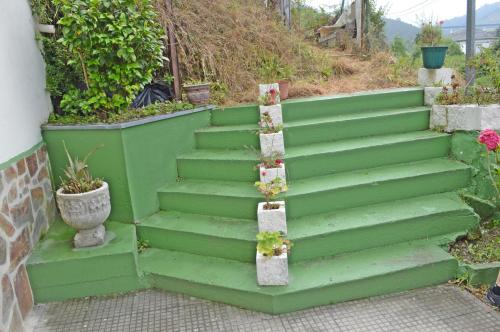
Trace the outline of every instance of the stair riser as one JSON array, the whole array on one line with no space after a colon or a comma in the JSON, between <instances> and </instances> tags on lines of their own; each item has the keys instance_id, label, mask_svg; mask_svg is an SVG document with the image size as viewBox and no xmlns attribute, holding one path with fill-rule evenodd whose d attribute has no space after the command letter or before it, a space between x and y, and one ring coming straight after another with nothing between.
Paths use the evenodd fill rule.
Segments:
<instances>
[{"instance_id":1,"label":"stair riser","mask_svg":"<svg viewBox=\"0 0 500 332\"><path fill-rule=\"evenodd\" d=\"M205 284L198 283L155 274L149 275L149 282L152 287L185 294L210 300L222 302L251 310L273 314L279 314L324 305L396 292L439 284L445 282L454 277L457 266L456 261L450 260L421 266L415 268L402 270L389 274L382 275L377 277L367 278L301 292L279 295L274 298L265 295L247 292ZM293 283L293 272L290 277L290 282Z\"/></svg>"},{"instance_id":2,"label":"stair riser","mask_svg":"<svg viewBox=\"0 0 500 332\"><path fill-rule=\"evenodd\" d=\"M457 190L468 185L470 174L469 169L463 169L442 173L438 173L389 181L319 192L297 196L293 196L293 183L286 199L287 218L295 218L359 206L380 203L389 201ZM221 216L256 220L256 206L261 199L257 197L241 197L206 195L202 194L159 192L160 208L164 210L172 210L189 213Z\"/></svg>"},{"instance_id":3,"label":"stair riser","mask_svg":"<svg viewBox=\"0 0 500 332\"><path fill-rule=\"evenodd\" d=\"M309 144L341 140L343 139L403 133L428 129L429 123L429 111L414 112L369 118L364 118L346 121L328 122L312 125L285 128L284 137L286 146L297 146Z\"/></svg>"},{"instance_id":4,"label":"stair riser","mask_svg":"<svg viewBox=\"0 0 500 332\"><path fill-rule=\"evenodd\" d=\"M424 130L428 129L430 111L423 110L414 112L367 118L363 118L332 122L327 122L319 124L290 127L285 126L284 132L285 146L289 147L315 143L335 141L344 139L382 135L396 134L401 133ZM210 132L199 131L195 133L196 137L197 147L201 149L241 149L246 146L260 149L258 136L254 130L238 131L230 131Z\"/></svg>"},{"instance_id":5,"label":"stair riser","mask_svg":"<svg viewBox=\"0 0 500 332\"><path fill-rule=\"evenodd\" d=\"M290 262L295 262L349 252L395 244L409 241L429 238L452 233L461 232L465 233L478 225L478 218L469 210L462 211L453 211L448 213L425 216L417 218L399 220L389 223L337 232L298 240L294 240L292 231L289 234L289 238L294 242L293 254L289 257Z\"/></svg>"},{"instance_id":6,"label":"stair riser","mask_svg":"<svg viewBox=\"0 0 500 332\"><path fill-rule=\"evenodd\" d=\"M211 236L207 236L185 232L162 229L137 225L138 239L147 241L150 246L154 248L165 249L186 252L199 255L217 257L251 263L255 261L256 241L249 241ZM258 231L257 226L255 222L255 235Z\"/></svg>"},{"instance_id":7,"label":"stair riser","mask_svg":"<svg viewBox=\"0 0 500 332\"><path fill-rule=\"evenodd\" d=\"M410 91L398 91L374 94L328 98L316 98L316 100L302 101L296 100L282 104L283 110L284 120L289 121L342 114L357 112L369 112L375 110L387 108L399 108L423 106L423 90L418 89ZM239 106L212 111L212 124L217 126L226 125L232 125L256 123L258 120L258 110L257 106Z\"/></svg>"},{"instance_id":8,"label":"stair riser","mask_svg":"<svg viewBox=\"0 0 500 332\"><path fill-rule=\"evenodd\" d=\"M286 158L287 178L291 180L296 180L305 178L361 169L442 157L448 156L450 139L447 135L437 138L418 140L338 152L313 155L302 157ZM255 168L257 161L241 161L197 159L180 159L178 161L178 169L180 177L190 179L224 180L235 181L258 181L259 175Z\"/></svg>"}]
</instances>

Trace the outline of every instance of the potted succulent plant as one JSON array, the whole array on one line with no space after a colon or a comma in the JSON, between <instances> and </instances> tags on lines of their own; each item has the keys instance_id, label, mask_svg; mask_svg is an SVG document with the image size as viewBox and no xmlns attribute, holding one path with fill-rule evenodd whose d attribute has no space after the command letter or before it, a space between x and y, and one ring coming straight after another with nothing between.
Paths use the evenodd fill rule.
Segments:
<instances>
[{"instance_id":1,"label":"potted succulent plant","mask_svg":"<svg viewBox=\"0 0 500 332\"><path fill-rule=\"evenodd\" d=\"M265 183L269 183L276 178L280 178L283 183L286 184L286 172L285 165L282 154L274 154L273 156L267 157L261 155L261 162L257 165L258 171L259 169L260 182Z\"/></svg>"},{"instance_id":2,"label":"potted succulent plant","mask_svg":"<svg viewBox=\"0 0 500 332\"><path fill-rule=\"evenodd\" d=\"M424 68L429 69L438 69L442 67L444 63L448 47L448 46L439 45L442 41L442 30L441 26L444 22L442 20L435 25L431 22L427 23L423 23L421 29L418 39L421 46L422 55L423 63Z\"/></svg>"},{"instance_id":3,"label":"potted succulent plant","mask_svg":"<svg viewBox=\"0 0 500 332\"><path fill-rule=\"evenodd\" d=\"M74 238L74 246L77 248L97 246L104 244L105 238L105 228L103 224L109 216L111 211L109 188L108 184L100 179L92 177L88 169L87 162L88 158L92 155L95 150L91 151L83 160L79 160L78 157L72 158L64 144L64 147L68 160L68 164L64 172L65 177L56 193L57 202L61 216L64 222L78 231Z\"/></svg>"},{"instance_id":4,"label":"potted succulent plant","mask_svg":"<svg viewBox=\"0 0 500 332\"><path fill-rule=\"evenodd\" d=\"M275 154L284 155L285 151L283 133L283 124L275 124L270 114L265 112L261 117L259 124L260 128L259 133L261 152L262 156L269 157L275 155Z\"/></svg>"},{"instance_id":5,"label":"potted succulent plant","mask_svg":"<svg viewBox=\"0 0 500 332\"><path fill-rule=\"evenodd\" d=\"M210 83L199 81L190 81L182 86L186 92L188 100L192 104L200 106L208 104L210 99Z\"/></svg>"},{"instance_id":6,"label":"potted succulent plant","mask_svg":"<svg viewBox=\"0 0 500 332\"><path fill-rule=\"evenodd\" d=\"M259 285L263 286L286 285L288 284L288 255L292 245L290 241L283 239L281 232L260 232L257 236L257 242L258 240L256 257L257 279Z\"/></svg>"},{"instance_id":7,"label":"potted succulent plant","mask_svg":"<svg viewBox=\"0 0 500 332\"><path fill-rule=\"evenodd\" d=\"M286 216L285 201L270 201L281 193L287 191L288 189L287 185L278 177L277 177L267 183L261 182L259 181L254 183L259 191L265 196L265 202L260 202L257 209L258 225L259 231L279 231L286 235L287 231Z\"/></svg>"}]
</instances>

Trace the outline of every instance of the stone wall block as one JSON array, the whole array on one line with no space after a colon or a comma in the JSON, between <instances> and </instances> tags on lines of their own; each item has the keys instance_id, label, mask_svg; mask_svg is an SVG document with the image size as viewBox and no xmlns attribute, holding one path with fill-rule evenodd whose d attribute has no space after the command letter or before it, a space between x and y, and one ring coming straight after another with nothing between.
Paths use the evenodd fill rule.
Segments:
<instances>
[{"instance_id":1,"label":"stone wall block","mask_svg":"<svg viewBox=\"0 0 500 332\"><path fill-rule=\"evenodd\" d=\"M38 165L36 153L33 154L25 158L28 168L30 176L33 177L34 177L38 169Z\"/></svg>"},{"instance_id":2,"label":"stone wall block","mask_svg":"<svg viewBox=\"0 0 500 332\"><path fill-rule=\"evenodd\" d=\"M35 222L32 228L32 243L37 243L40 237L41 233L47 229L48 229L48 221L44 211L39 211L36 218Z\"/></svg>"},{"instance_id":3,"label":"stone wall block","mask_svg":"<svg viewBox=\"0 0 500 332\"><path fill-rule=\"evenodd\" d=\"M6 235L10 237L14 235L15 231L15 229L9 217L4 214L5 213L0 213L0 228Z\"/></svg>"},{"instance_id":4,"label":"stone wall block","mask_svg":"<svg viewBox=\"0 0 500 332\"><path fill-rule=\"evenodd\" d=\"M49 173L47 167L44 165L40 170L37 177L39 183L40 182L41 182L48 178L49 178Z\"/></svg>"},{"instance_id":5,"label":"stone wall block","mask_svg":"<svg viewBox=\"0 0 500 332\"><path fill-rule=\"evenodd\" d=\"M10 249L10 271L15 270L22 260L27 256L31 249L30 236L28 227L25 227L19 236L15 240L11 242Z\"/></svg>"},{"instance_id":6,"label":"stone wall block","mask_svg":"<svg viewBox=\"0 0 500 332\"><path fill-rule=\"evenodd\" d=\"M4 238L0 236L0 265L4 265L7 261L7 240Z\"/></svg>"},{"instance_id":7,"label":"stone wall block","mask_svg":"<svg viewBox=\"0 0 500 332\"><path fill-rule=\"evenodd\" d=\"M33 209L35 213L39 211L40 208L44 206L45 200L45 196L44 191L42 187L38 187L31 189L31 198Z\"/></svg>"},{"instance_id":8,"label":"stone wall block","mask_svg":"<svg viewBox=\"0 0 500 332\"><path fill-rule=\"evenodd\" d=\"M26 331L23 324L23 321L18 309L15 306L14 308L11 320L8 331L11 332L24 332Z\"/></svg>"},{"instance_id":9,"label":"stone wall block","mask_svg":"<svg viewBox=\"0 0 500 332\"><path fill-rule=\"evenodd\" d=\"M37 155L39 163L45 163L47 159L47 150L45 145L44 145L37 151Z\"/></svg>"},{"instance_id":10,"label":"stone wall block","mask_svg":"<svg viewBox=\"0 0 500 332\"><path fill-rule=\"evenodd\" d=\"M17 179L17 170L14 166L10 166L4 170L5 178L7 184L16 179Z\"/></svg>"},{"instance_id":11,"label":"stone wall block","mask_svg":"<svg viewBox=\"0 0 500 332\"><path fill-rule=\"evenodd\" d=\"M17 167L18 177L21 177L26 171L26 163L24 159L21 159L16 163Z\"/></svg>"},{"instance_id":12,"label":"stone wall block","mask_svg":"<svg viewBox=\"0 0 500 332\"><path fill-rule=\"evenodd\" d=\"M14 293L11 282L9 277L6 273L2 278L1 282L2 290L2 322L6 325L8 322L10 315L11 310L14 300Z\"/></svg>"},{"instance_id":13,"label":"stone wall block","mask_svg":"<svg viewBox=\"0 0 500 332\"><path fill-rule=\"evenodd\" d=\"M19 229L25 225L33 221L33 214L31 201L31 197L28 195L20 202L14 205L10 209L10 215L13 223L15 227Z\"/></svg>"},{"instance_id":14,"label":"stone wall block","mask_svg":"<svg viewBox=\"0 0 500 332\"><path fill-rule=\"evenodd\" d=\"M14 279L14 288L17 299L18 304L22 317L25 318L33 307L33 298L27 271L24 264L20 266Z\"/></svg>"}]
</instances>

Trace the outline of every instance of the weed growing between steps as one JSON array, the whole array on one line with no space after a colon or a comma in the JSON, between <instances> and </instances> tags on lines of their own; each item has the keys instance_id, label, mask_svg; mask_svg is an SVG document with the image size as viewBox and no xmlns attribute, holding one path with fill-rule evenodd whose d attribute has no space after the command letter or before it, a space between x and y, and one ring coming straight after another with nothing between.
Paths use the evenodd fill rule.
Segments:
<instances>
[{"instance_id":1,"label":"weed growing between steps","mask_svg":"<svg viewBox=\"0 0 500 332\"><path fill-rule=\"evenodd\" d=\"M450 246L450 253L455 256L459 260L466 263L487 263L500 261L500 220L490 220L492 221L483 222L480 227L458 240Z\"/></svg>"},{"instance_id":2,"label":"weed growing between steps","mask_svg":"<svg viewBox=\"0 0 500 332\"><path fill-rule=\"evenodd\" d=\"M156 103L143 108L130 108L117 113L95 113L97 114L83 116L74 114L69 114L59 115L52 113L49 118L48 123L54 125L75 125L98 124L109 124L126 122L152 116L175 113L181 111L193 109L194 105L182 102L165 102L163 103Z\"/></svg>"}]
</instances>

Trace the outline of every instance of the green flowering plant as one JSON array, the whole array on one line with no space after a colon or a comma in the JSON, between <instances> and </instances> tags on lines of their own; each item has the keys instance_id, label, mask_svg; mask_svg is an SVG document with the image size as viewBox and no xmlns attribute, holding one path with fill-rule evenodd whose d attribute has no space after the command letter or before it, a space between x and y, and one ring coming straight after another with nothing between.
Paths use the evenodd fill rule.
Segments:
<instances>
[{"instance_id":1,"label":"green flowering plant","mask_svg":"<svg viewBox=\"0 0 500 332\"><path fill-rule=\"evenodd\" d=\"M282 255L286 251L288 254L293 244L288 240L284 239L281 232L259 232L256 237L258 242L257 245L257 251L264 256L269 257ZM282 248L286 245L286 249Z\"/></svg>"},{"instance_id":2,"label":"green flowering plant","mask_svg":"<svg viewBox=\"0 0 500 332\"><path fill-rule=\"evenodd\" d=\"M258 181L254 183L260 193L261 192L264 195L266 203L264 206L264 209L271 209L276 208L275 205L270 203L271 199L275 198L279 194L288 190L288 186L285 183L281 178L277 177L270 182L266 183Z\"/></svg>"}]
</instances>

